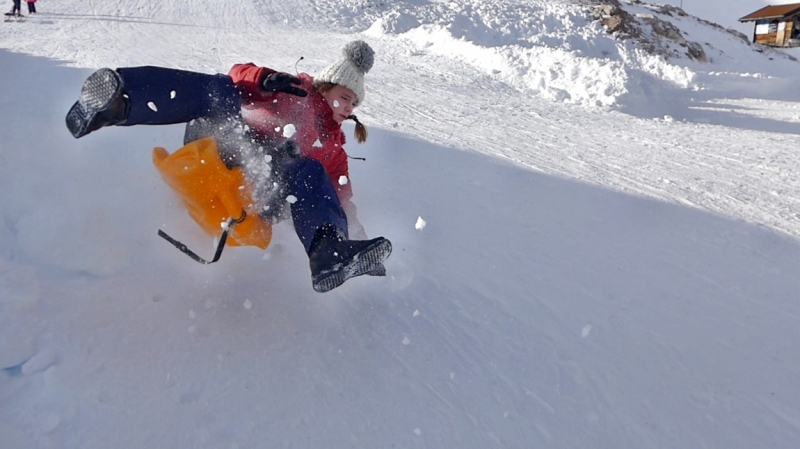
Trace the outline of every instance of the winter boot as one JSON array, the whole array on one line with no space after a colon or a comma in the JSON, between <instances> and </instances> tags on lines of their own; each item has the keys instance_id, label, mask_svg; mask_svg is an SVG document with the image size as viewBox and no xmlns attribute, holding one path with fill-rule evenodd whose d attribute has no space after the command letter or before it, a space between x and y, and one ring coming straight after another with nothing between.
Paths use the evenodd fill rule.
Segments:
<instances>
[{"instance_id":1,"label":"winter boot","mask_svg":"<svg viewBox=\"0 0 800 449\"><path fill-rule=\"evenodd\" d=\"M382 276L386 276L386 271L385 267L382 263L380 264L370 271L366 273L367 275L380 277Z\"/></svg>"},{"instance_id":2,"label":"winter boot","mask_svg":"<svg viewBox=\"0 0 800 449\"><path fill-rule=\"evenodd\" d=\"M79 138L102 127L123 123L128 117L130 107L128 101L123 94L123 82L119 74L115 71L107 68L103 68L95 72L84 82L79 100L72 106L66 116L66 126L75 138Z\"/></svg>"},{"instance_id":3,"label":"winter boot","mask_svg":"<svg viewBox=\"0 0 800 449\"><path fill-rule=\"evenodd\" d=\"M385 270L383 263L389 256L392 249L391 242L383 237L379 237L371 240L348 240L343 238L330 227L323 227L318 230L312 243L309 253L309 261L312 277L312 284L315 291L320 292L327 292L337 287L350 278L362 275L385 276Z\"/></svg>"}]
</instances>

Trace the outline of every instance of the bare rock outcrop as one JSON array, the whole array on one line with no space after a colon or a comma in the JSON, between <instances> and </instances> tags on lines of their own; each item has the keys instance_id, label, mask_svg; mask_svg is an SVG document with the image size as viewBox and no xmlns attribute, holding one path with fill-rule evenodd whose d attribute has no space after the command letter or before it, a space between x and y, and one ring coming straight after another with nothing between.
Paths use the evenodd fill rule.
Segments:
<instances>
[{"instance_id":1,"label":"bare rock outcrop","mask_svg":"<svg viewBox=\"0 0 800 449\"><path fill-rule=\"evenodd\" d=\"M608 32L622 39L631 39L636 41L642 48L651 53L661 55L667 58L684 56L696 61L707 62L708 59L702 45L687 39L681 30L670 22L662 19L653 14L640 14L634 15L627 12L617 0L609 0L604 4L589 6L590 13L604 25ZM668 16L683 16L687 15L681 8L669 5L655 5L655 11ZM630 3L641 3L635 0Z\"/></svg>"}]
</instances>

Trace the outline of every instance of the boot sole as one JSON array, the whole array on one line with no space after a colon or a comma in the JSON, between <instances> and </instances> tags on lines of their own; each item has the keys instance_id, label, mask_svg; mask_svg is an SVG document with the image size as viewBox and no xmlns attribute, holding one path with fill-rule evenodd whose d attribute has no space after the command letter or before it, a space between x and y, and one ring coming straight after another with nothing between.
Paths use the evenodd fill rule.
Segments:
<instances>
[{"instance_id":1,"label":"boot sole","mask_svg":"<svg viewBox=\"0 0 800 449\"><path fill-rule=\"evenodd\" d=\"M329 291L341 285L348 279L366 274L381 272L385 275L385 269L383 269L383 263L389 256L392 250L392 246L389 240L384 239L379 241L359 254L348 264L320 275L313 284L314 290L321 293Z\"/></svg>"},{"instance_id":2,"label":"boot sole","mask_svg":"<svg viewBox=\"0 0 800 449\"><path fill-rule=\"evenodd\" d=\"M67 113L66 120L66 126L75 138L81 137L92 131L92 126L99 113L107 109L116 98L121 94L122 84L118 74L112 70L105 68L94 72L83 84L79 101L74 104Z\"/></svg>"}]
</instances>

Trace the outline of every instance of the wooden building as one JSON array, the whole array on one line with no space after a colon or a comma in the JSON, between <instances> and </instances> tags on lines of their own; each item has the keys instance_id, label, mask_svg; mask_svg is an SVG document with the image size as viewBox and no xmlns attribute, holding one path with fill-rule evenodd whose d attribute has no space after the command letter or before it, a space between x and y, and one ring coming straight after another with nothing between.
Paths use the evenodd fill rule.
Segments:
<instances>
[{"instance_id":1,"label":"wooden building","mask_svg":"<svg viewBox=\"0 0 800 449\"><path fill-rule=\"evenodd\" d=\"M755 22L755 27L753 37L753 42L759 44L778 47L789 47L800 46L800 3L776 5L767 6L739 19L740 22Z\"/></svg>"}]
</instances>

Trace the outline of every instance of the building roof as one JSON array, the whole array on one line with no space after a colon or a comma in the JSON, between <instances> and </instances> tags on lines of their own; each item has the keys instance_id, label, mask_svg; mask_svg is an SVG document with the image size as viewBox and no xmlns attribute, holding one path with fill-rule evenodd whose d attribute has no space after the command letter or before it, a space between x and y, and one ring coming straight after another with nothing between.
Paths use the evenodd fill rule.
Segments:
<instances>
[{"instance_id":1,"label":"building roof","mask_svg":"<svg viewBox=\"0 0 800 449\"><path fill-rule=\"evenodd\" d=\"M773 5L769 5L739 19L740 22L745 22L763 19L784 19L800 13L800 3L793 3L795 4Z\"/></svg>"}]
</instances>

